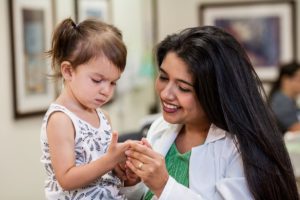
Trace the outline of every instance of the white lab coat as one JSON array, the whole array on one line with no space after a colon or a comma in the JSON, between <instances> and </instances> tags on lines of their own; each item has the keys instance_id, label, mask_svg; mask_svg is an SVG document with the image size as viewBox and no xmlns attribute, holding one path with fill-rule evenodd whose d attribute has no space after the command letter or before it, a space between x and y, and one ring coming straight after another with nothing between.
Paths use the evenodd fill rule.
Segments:
<instances>
[{"instance_id":1,"label":"white lab coat","mask_svg":"<svg viewBox=\"0 0 300 200\"><path fill-rule=\"evenodd\" d=\"M232 136L225 131L212 124L207 137L205 143L196 147L192 148L191 152L189 168L189 188L182 185L170 176L159 200L180 200L184 199L191 200L217 200L221 199L236 200L242 200L253 199L253 198L249 191L247 183L245 178L241 156L234 143ZM154 122L148 132L147 138L154 150L165 156L176 137L182 126L168 123L161 117ZM141 199L141 197L147 190L146 186L142 183L140 183L135 186L125 188L121 190L127 195L129 200ZM158 199L155 195L152 199Z\"/></svg>"}]
</instances>

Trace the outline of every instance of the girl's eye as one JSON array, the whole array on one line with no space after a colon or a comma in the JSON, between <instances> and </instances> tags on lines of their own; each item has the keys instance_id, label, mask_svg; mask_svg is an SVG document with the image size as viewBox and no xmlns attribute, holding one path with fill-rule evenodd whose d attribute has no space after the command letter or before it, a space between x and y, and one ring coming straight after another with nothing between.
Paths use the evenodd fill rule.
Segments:
<instances>
[{"instance_id":1,"label":"girl's eye","mask_svg":"<svg viewBox=\"0 0 300 200\"><path fill-rule=\"evenodd\" d=\"M99 83L103 80L99 79L93 79L91 80L95 83Z\"/></svg>"},{"instance_id":2,"label":"girl's eye","mask_svg":"<svg viewBox=\"0 0 300 200\"><path fill-rule=\"evenodd\" d=\"M116 86L117 84L117 82L111 82L112 87L113 86Z\"/></svg>"}]
</instances>

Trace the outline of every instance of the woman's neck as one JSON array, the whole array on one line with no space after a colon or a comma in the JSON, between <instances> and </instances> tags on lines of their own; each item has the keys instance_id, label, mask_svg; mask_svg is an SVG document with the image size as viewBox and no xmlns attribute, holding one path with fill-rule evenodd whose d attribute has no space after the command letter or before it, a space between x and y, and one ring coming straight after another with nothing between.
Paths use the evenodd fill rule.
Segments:
<instances>
[{"instance_id":1,"label":"woman's neck","mask_svg":"<svg viewBox=\"0 0 300 200\"><path fill-rule=\"evenodd\" d=\"M296 99L297 95L298 94L291 89L292 88L286 87L282 87L281 89L282 93L291 98L292 99Z\"/></svg>"},{"instance_id":2,"label":"woman's neck","mask_svg":"<svg viewBox=\"0 0 300 200\"><path fill-rule=\"evenodd\" d=\"M177 137L175 141L177 148L180 153L184 153L191 150L194 147L204 144L208 134L210 126L210 123L206 123L206 124L202 126L196 125L198 126L184 125L182 128Z\"/></svg>"}]
</instances>

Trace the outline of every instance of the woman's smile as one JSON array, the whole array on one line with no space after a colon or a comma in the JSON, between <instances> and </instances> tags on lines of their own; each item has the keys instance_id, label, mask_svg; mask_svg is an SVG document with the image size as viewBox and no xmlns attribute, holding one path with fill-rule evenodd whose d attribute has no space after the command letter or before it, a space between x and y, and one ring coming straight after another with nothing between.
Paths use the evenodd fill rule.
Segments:
<instances>
[{"instance_id":1,"label":"woman's smile","mask_svg":"<svg viewBox=\"0 0 300 200\"><path fill-rule=\"evenodd\" d=\"M172 104L167 103L163 101L162 103L163 107L163 110L168 113L174 113L180 109L180 107Z\"/></svg>"}]
</instances>

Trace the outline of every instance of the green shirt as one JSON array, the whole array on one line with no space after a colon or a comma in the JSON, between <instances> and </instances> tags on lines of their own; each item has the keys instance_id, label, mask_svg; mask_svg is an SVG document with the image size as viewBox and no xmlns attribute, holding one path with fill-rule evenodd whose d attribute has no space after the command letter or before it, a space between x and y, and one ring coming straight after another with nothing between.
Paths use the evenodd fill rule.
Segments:
<instances>
[{"instance_id":1,"label":"green shirt","mask_svg":"<svg viewBox=\"0 0 300 200\"><path fill-rule=\"evenodd\" d=\"M166 167L169 174L171 176L179 183L187 187L189 186L189 161L191 153L191 151L182 154L177 150L176 145L177 144L173 143L170 148L165 158L166 163ZM153 194L149 189L144 198L144 200L151 200L154 194Z\"/></svg>"}]
</instances>

